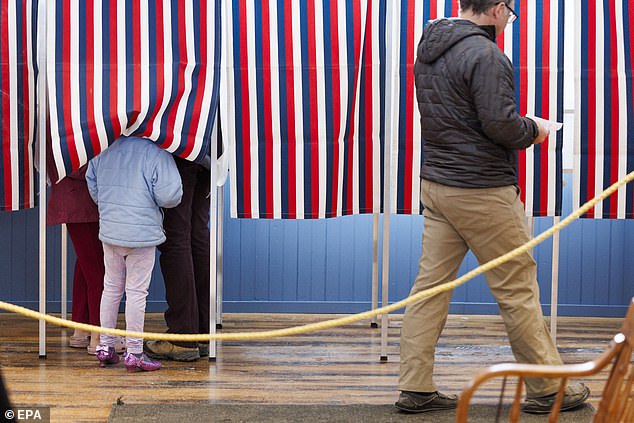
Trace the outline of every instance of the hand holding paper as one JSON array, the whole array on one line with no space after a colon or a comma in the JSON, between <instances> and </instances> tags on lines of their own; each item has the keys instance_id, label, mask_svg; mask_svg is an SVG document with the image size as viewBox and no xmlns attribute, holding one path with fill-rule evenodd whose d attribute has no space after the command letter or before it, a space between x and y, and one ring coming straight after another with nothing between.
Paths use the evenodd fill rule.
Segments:
<instances>
[{"instance_id":1,"label":"hand holding paper","mask_svg":"<svg viewBox=\"0 0 634 423\"><path fill-rule=\"evenodd\" d=\"M543 142L548 136L551 131L556 131L562 128L563 124L559 122L546 120L542 118L536 117L531 115L527 115L525 116L531 119L536 122L539 130L537 138L533 142L533 144L539 144Z\"/></svg>"},{"instance_id":2,"label":"hand holding paper","mask_svg":"<svg viewBox=\"0 0 634 423\"><path fill-rule=\"evenodd\" d=\"M534 121L545 129L550 132L552 131L556 131L560 130L563 126L563 123L554 121L547 120L542 118L530 115L526 115L526 116Z\"/></svg>"}]
</instances>

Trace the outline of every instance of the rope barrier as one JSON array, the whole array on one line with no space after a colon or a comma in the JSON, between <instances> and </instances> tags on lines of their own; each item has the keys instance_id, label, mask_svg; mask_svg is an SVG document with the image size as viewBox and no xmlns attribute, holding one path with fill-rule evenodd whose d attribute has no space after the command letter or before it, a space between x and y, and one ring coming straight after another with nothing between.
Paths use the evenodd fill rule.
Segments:
<instances>
[{"instance_id":1,"label":"rope barrier","mask_svg":"<svg viewBox=\"0 0 634 423\"><path fill-rule=\"evenodd\" d=\"M141 338L148 340L161 340L185 342L201 342L213 340L250 340L289 336L340 326L367 319L399 309L425 298L453 289L465 283L469 280L506 262L517 256L527 252L531 249L568 225L592 208L597 203L608 197L622 186L634 180L634 172L631 172L575 211L558 223L523 245L470 271L464 275L450 282L425 290L394 303L383 307L344 317L304 325L281 329L256 332L247 332L212 334L179 334L144 332L130 332L123 330L106 328L70 321L2 301L0 301L0 309L19 314L53 324L86 331L105 333L113 335Z\"/></svg>"}]
</instances>

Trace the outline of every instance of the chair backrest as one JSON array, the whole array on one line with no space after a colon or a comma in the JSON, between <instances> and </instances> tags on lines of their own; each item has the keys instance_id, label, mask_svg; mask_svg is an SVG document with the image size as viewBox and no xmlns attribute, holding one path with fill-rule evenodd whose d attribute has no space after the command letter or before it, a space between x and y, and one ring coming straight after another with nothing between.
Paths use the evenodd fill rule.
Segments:
<instances>
[{"instance_id":1,"label":"chair backrest","mask_svg":"<svg viewBox=\"0 0 634 423\"><path fill-rule=\"evenodd\" d=\"M603 390L601 399L596 413L593 422L598 423L634 422L634 394L633 390L634 374L634 367L632 357L634 342L634 298L629 308L620 332L614 338L612 342L617 349L611 371Z\"/></svg>"}]
</instances>

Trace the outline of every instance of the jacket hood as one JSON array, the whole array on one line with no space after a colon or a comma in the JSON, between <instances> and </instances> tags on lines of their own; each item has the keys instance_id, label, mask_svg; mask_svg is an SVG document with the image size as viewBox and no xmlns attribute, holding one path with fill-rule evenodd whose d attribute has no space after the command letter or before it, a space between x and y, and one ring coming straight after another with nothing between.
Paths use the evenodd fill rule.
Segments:
<instances>
[{"instance_id":1,"label":"jacket hood","mask_svg":"<svg viewBox=\"0 0 634 423\"><path fill-rule=\"evenodd\" d=\"M424 29L418 52L422 52L420 59L423 63L431 63L435 61L457 43L465 38L472 36L484 36L495 42L495 26L480 26L468 20L453 18L442 18L430 22Z\"/></svg>"}]
</instances>

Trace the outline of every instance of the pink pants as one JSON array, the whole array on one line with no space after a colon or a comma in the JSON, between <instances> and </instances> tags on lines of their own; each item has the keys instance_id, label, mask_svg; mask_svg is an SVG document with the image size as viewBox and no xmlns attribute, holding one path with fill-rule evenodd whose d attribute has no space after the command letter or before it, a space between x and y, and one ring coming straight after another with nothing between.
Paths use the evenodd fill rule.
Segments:
<instances>
[{"instance_id":1,"label":"pink pants","mask_svg":"<svg viewBox=\"0 0 634 423\"><path fill-rule=\"evenodd\" d=\"M105 268L104 287L101 299L100 316L102 326L106 328L116 328L119 305L124 292L126 293L126 304L125 309L126 327L127 331L143 332L144 326L144 319L148 289L155 260L155 246L133 248L116 246L103 243ZM143 349L143 339L127 337L126 346L129 353L141 353ZM110 346L114 346L115 337L111 335L101 334L101 343Z\"/></svg>"}]
</instances>

